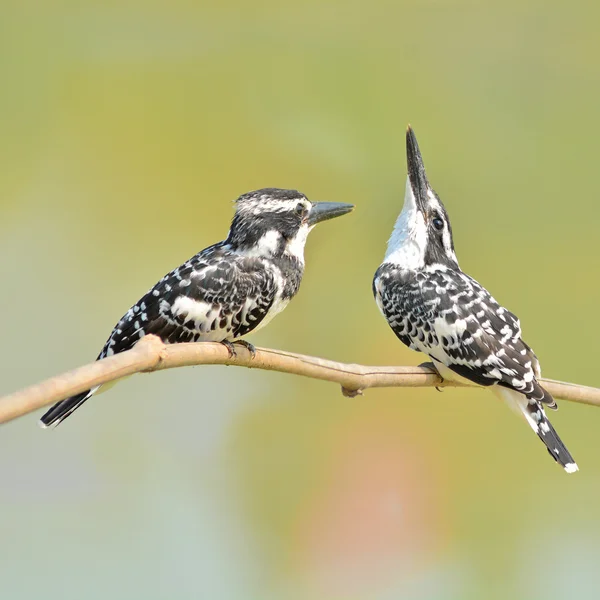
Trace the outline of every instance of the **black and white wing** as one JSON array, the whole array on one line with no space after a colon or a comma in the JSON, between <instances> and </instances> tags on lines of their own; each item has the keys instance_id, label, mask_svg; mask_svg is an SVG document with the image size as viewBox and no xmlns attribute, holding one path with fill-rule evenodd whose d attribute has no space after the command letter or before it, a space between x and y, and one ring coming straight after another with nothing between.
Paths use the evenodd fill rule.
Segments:
<instances>
[{"instance_id":1,"label":"black and white wing","mask_svg":"<svg viewBox=\"0 0 600 600\"><path fill-rule=\"evenodd\" d=\"M117 324L97 359L128 350L146 334L156 334L166 343L235 340L263 324L285 305L286 301L281 299L276 272L258 258L245 257L232 253L221 243L206 249L166 275L134 305L127 312ZM43 427L56 426L76 410L97 391L95 387L56 404L43 415L40 421Z\"/></svg>"},{"instance_id":2,"label":"black and white wing","mask_svg":"<svg viewBox=\"0 0 600 600\"><path fill-rule=\"evenodd\" d=\"M533 351L521 338L520 324L516 316L504 308L477 282L462 272L442 269L409 273L384 264L377 272L374 282L374 292L379 307L400 340L412 349L423 352L458 375L480 385L489 386L495 384L494 391L512 407L523 414L528 423L546 447L550 455L569 473L577 472L578 466L546 416L543 404L550 408L557 408L553 398L536 380L540 375L539 363Z\"/></svg>"},{"instance_id":3,"label":"black and white wing","mask_svg":"<svg viewBox=\"0 0 600 600\"><path fill-rule=\"evenodd\" d=\"M412 349L423 352L446 366L459 375L480 385L499 384L518 391L530 399L546 403L551 407L555 406L554 400L538 383L536 377L540 376L539 362L533 351L521 338L521 330L518 318L500 305L480 284L462 272L444 269L405 274L391 265L383 265L377 273L374 284L376 299L385 317L400 340Z\"/></svg>"},{"instance_id":4,"label":"black and white wing","mask_svg":"<svg viewBox=\"0 0 600 600\"><path fill-rule=\"evenodd\" d=\"M115 327L101 353L100 358L129 349L146 334L156 334L166 343L234 340L250 332L261 324L278 296L278 288L275 271L266 267L262 259L237 255L218 244L205 250L165 276L134 305L127 312Z\"/></svg>"}]
</instances>

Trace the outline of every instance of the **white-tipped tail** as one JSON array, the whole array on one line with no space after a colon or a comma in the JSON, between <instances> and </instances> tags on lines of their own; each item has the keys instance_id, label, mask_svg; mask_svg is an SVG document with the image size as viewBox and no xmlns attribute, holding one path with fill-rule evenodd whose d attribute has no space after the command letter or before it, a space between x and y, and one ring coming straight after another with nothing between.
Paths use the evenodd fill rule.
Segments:
<instances>
[{"instance_id":1,"label":"white-tipped tail","mask_svg":"<svg viewBox=\"0 0 600 600\"><path fill-rule=\"evenodd\" d=\"M514 410L525 417L527 422L545 445L549 453L554 459L558 463L562 466L567 473L573 473L579 470L576 463L546 416L543 406L537 401L528 399L522 394L514 390L496 385L492 390L501 398Z\"/></svg>"},{"instance_id":2,"label":"white-tipped tail","mask_svg":"<svg viewBox=\"0 0 600 600\"><path fill-rule=\"evenodd\" d=\"M56 427L65 419L69 416L97 391L100 386L96 386L96 387L66 399L56 404L41 417L39 424L44 429Z\"/></svg>"}]
</instances>

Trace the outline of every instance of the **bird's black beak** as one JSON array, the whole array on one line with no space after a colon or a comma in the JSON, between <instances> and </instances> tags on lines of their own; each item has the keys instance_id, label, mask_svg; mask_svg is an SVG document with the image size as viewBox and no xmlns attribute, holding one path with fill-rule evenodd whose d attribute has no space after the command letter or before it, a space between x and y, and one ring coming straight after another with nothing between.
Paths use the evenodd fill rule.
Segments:
<instances>
[{"instance_id":1,"label":"bird's black beak","mask_svg":"<svg viewBox=\"0 0 600 600\"><path fill-rule=\"evenodd\" d=\"M414 131L409 125L407 129L406 137L407 159L408 175L413 194L419 208L424 209L427 202L427 194L430 187L428 182L422 157Z\"/></svg>"},{"instance_id":2,"label":"bird's black beak","mask_svg":"<svg viewBox=\"0 0 600 600\"><path fill-rule=\"evenodd\" d=\"M310 227L320 222L344 215L353 210L354 205L345 203L327 202L315 202L311 208L308 217L308 223Z\"/></svg>"}]
</instances>

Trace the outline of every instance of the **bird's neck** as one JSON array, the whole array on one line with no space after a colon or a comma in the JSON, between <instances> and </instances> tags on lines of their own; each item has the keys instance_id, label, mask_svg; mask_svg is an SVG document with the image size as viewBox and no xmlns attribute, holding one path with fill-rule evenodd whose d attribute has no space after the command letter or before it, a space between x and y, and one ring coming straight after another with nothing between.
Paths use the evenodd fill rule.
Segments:
<instances>
[{"instance_id":1,"label":"bird's neck","mask_svg":"<svg viewBox=\"0 0 600 600\"><path fill-rule=\"evenodd\" d=\"M290 261L304 267L304 249L309 228L302 228L293 236L288 238L275 229L263 230L254 229L246 231L231 229L226 242L234 252L245 256L278 261L276 260Z\"/></svg>"},{"instance_id":2,"label":"bird's neck","mask_svg":"<svg viewBox=\"0 0 600 600\"><path fill-rule=\"evenodd\" d=\"M437 270L436 266L458 269L458 263L454 252L450 230L445 230L443 241L440 237L432 236L427 226L423 212L418 206L409 181L407 180L405 199L403 208L395 223L394 228L388 242L384 263L392 264L398 268L409 271Z\"/></svg>"},{"instance_id":3,"label":"bird's neck","mask_svg":"<svg viewBox=\"0 0 600 600\"><path fill-rule=\"evenodd\" d=\"M460 270L454 251L450 257L442 248L440 244L431 243L428 239L426 233L418 223L415 227L407 226L406 221L401 214L390 238L383 263L393 265L398 269L413 272L430 272L442 270Z\"/></svg>"},{"instance_id":4,"label":"bird's neck","mask_svg":"<svg viewBox=\"0 0 600 600\"><path fill-rule=\"evenodd\" d=\"M394 228L388 242L384 263L391 263L402 269L413 270L419 270L425 266L425 253L427 242L427 231L423 216L417 208L409 186L407 184L407 197L402 210L395 223Z\"/></svg>"},{"instance_id":5,"label":"bird's neck","mask_svg":"<svg viewBox=\"0 0 600 600\"><path fill-rule=\"evenodd\" d=\"M416 268L409 266L405 263L393 261L384 260L380 266L380 267L384 267L388 270L405 273L408 276L412 274L417 275L418 273L429 274L437 272L455 271L460 272L461 270L457 263L434 262L422 265Z\"/></svg>"}]
</instances>

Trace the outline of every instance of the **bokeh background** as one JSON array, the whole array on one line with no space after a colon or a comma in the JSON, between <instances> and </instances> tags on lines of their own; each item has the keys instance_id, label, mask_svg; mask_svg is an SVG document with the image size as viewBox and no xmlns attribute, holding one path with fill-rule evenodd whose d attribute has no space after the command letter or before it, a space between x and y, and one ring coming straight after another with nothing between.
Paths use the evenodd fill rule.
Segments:
<instances>
[{"instance_id":1,"label":"bokeh background","mask_svg":"<svg viewBox=\"0 0 600 600\"><path fill-rule=\"evenodd\" d=\"M354 214L315 229L307 246L307 272L300 293L285 313L250 340L261 345L365 364L418 364L423 358L405 349L394 337L373 302L370 285L402 202L405 177L404 129L409 121L416 129L432 182L450 210L460 264L522 318L526 338L540 356L546 376L597 386L599 271L600 10L596 3L433 1L184 2L3 0L0 5L0 265L2 330L0 391L7 392L92 360L120 315L163 274L199 250L225 236L237 195L264 186L296 187L313 199L356 203ZM0 596L4 599L198 599L241 600L536 599L598 598L600 586L600 410L563 402L553 421L582 468L570 477L555 466L529 428L489 393L473 390L372 390L357 399L344 399L336 385L277 374L223 367L198 367L131 378L87 405L56 431L40 431L32 414L0 430Z\"/></svg>"}]
</instances>

